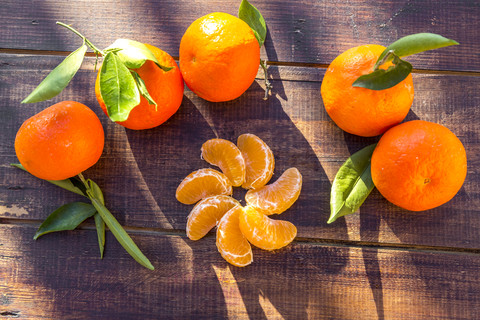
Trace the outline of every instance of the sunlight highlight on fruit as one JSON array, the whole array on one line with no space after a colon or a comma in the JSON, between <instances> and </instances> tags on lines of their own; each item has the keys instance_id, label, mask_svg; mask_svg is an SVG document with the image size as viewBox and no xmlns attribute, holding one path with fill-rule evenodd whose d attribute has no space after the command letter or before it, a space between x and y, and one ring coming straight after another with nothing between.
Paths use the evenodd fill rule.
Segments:
<instances>
[{"instance_id":1,"label":"sunlight highlight on fruit","mask_svg":"<svg viewBox=\"0 0 480 320\"><path fill-rule=\"evenodd\" d=\"M297 168L289 168L273 183L258 189L248 191L245 196L247 204L253 206L264 214L279 214L291 207L298 198L300 194L302 186L302 176Z\"/></svg>"},{"instance_id":2,"label":"sunlight highlight on fruit","mask_svg":"<svg viewBox=\"0 0 480 320\"><path fill-rule=\"evenodd\" d=\"M206 168L195 171L190 174L181 182L176 191L176 197L178 201L184 204L193 204L202 199L210 196L219 195L232 195L232 185L225 175L213 169Z\"/></svg>"},{"instance_id":3,"label":"sunlight highlight on fruit","mask_svg":"<svg viewBox=\"0 0 480 320\"><path fill-rule=\"evenodd\" d=\"M205 236L212 228L216 226L225 213L236 205L241 205L238 201L229 196L223 195L218 195L203 199L196 204L188 216L186 230L187 236L192 240L198 240Z\"/></svg>"},{"instance_id":4,"label":"sunlight highlight on fruit","mask_svg":"<svg viewBox=\"0 0 480 320\"><path fill-rule=\"evenodd\" d=\"M274 167L274 157L272 151L265 142L255 135L251 134L243 134L237 138L237 145L240 150L245 161L246 173L245 181L242 187L246 189L256 189L265 185L272 178Z\"/></svg>"},{"instance_id":5,"label":"sunlight highlight on fruit","mask_svg":"<svg viewBox=\"0 0 480 320\"><path fill-rule=\"evenodd\" d=\"M241 206L236 206L229 210L221 219L217 229L217 237L216 244L219 251L223 258L228 262L236 266L241 267L251 264L253 260L253 255L251 247L246 238L241 231L239 225L239 217L242 213L243 209Z\"/></svg>"},{"instance_id":6,"label":"sunlight highlight on fruit","mask_svg":"<svg viewBox=\"0 0 480 320\"><path fill-rule=\"evenodd\" d=\"M222 171L229 179L233 186L240 186L244 183L246 171L245 166L245 162L241 152L235 144L225 139L210 139L202 145L201 152L202 158L209 163L219 167Z\"/></svg>"},{"instance_id":7,"label":"sunlight highlight on fruit","mask_svg":"<svg viewBox=\"0 0 480 320\"><path fill-rule=\"evenodd\" d=\"M272 250L281 248L291 243L296 236L298 230L291 222L271 219L251 206L246 206L240 215L239 220L239 226L243 234L249 242L259 248L266 250Z\"/></svg>"}]
</instances>

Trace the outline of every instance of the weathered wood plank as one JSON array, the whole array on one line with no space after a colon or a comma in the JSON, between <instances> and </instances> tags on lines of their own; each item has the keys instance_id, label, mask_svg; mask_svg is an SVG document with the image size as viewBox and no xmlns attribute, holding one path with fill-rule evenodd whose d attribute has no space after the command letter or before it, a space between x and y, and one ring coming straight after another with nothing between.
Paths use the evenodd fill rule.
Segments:
<instances>
[{"instance_id":1,"label":"weathered wood plank","mask_svg":"<svg viewBox=\"0 0 480 320\"><path fill-rule=\"evenodd\" d=\"M265 17L269 31L264 56L273 61L328 64L341 52L353 46L371 43L386 45L405 35L421 32L437 33L457 40L461 45L415 56L410 59L417 69L480 71L480 61L477 56L480 49L480 39L477 31L480 27L480 7L477 1L458 0L445 2L440 5L434 0L397 1L391 0L381 2L354 0L347 3L338 0L318 1L253 1ZM157 45L177 57L181 37L188 26L197 18L211 12L222 11L236 15L241 0L217 1L166 1L150 0L138 2L120 2L112 0L71 2L67 0L34 2L28 1L5 0L0 3L0 28L2 32L0 48L42 50L72 51L80 45L81 41L69 31L55 25L55 21L62 21L75 27L101 48L105 48L118 38L128 38Z\"/></svg>"},{"instance_id":2,"label":"weathered wood plank","mask_svg":"<svg viewBox=\"0 0 480 320\"><path fill-rule=\"evenodd\" d=\"M62 234L52 234L35 241L30 237L34 229L30 226L0 225L0 315L23 319L79 319L133 319L176 318L215 319L219 318L246 319L395 319L475 319L480 316L480 281L478 277L480 256L454 253L409 251L324 245L296 242L281 250L270 252L254 249L254 261L251 266L240 268L229 266L217 252L213 236L194 242L178 235L152 234L137 234L133 237L157 269L150 271L136 264L120 247L111 236L107 237L108 246L104 260L99 260L95 230L78 230Z\"/></svg>"},{"instance_id":3,"label":"weathered wood plank","mask_svg":"<svg viewBox=\"0 0 480 320\"><path fill-rule=\"evenodd\" d=\"M419 118L444 124L457 134L466 146L469 164L467 180L458 195L444 206L422 213L407 212L390 204L375 190L358 213L328 225L330 183L340 165L350 154L375 141L346 134L333 124L324 110L319 90L324 69L284 67L276 68L272 73L276 78L288 75L289 81L274 81L275 96L264 102L260 79L240 98L232 102L216 104L203 101L187 89L181 108L175 116L162 126L148 131L131 131L109 122L99 108L93 94L94 75L91 71L94 59L90 59L61 96L53 101L72 99L85 103L101 117L106 133L106 147L100 162L85 173L103 188L108 206L123 224L144 228L185 229L186 217L191 208L175 201L175 190L181 180L192 171L209 165L200 158L200 148L203 142L216 136L235 141L239 134L249 132L257 134L270 145L276 158L275 180L285 170L292 166L298 167L304 177L304 186L298 202L278 218L292 221L297 225L300 237L465 248L480 248L478 210L480 203L480 146L479 142L480 98L476 92L480 84L480 77L455 75L414 74L415 101L408 119ZM16 161L13 144L16 131L24 120L54 102L47 102L22 106L18 102L34 88L59 57L51 56L39 57L2 55L7 64L0 71L0 92L3 115L1 122L3 138L0 143L1 175L0 218L43 219L57 207L66 202L81 199L7 165ZM243 201L244 191L236 189L234 196ZM32 60L36 60L33 70L26 67Z\"/></svg>"}]
</instances>

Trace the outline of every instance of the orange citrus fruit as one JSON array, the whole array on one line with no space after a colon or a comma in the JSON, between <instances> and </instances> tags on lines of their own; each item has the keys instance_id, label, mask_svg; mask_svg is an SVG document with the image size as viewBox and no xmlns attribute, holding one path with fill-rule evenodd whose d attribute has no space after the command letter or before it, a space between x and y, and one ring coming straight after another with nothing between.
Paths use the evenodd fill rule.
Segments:
<instances>
[{"instance_id":1,"label":"orange citrus fruit","mask_svg":"<svg viewBox=\"0 0 480 320\"><path fill-rule=\"evenodd\" d=\"M406 116L412 104L414 96L414 91L411 73L400 83L391 88L383 90L373 90L352 86L353 82L360 76L372 72L377 59L386 47L378 45L363 45L347 50L334 59L327 69L321 85L321 94L326 111L334 122L343 130L356 135L368 137L382 134L391 127L401 122ZM386 68L392 63L388 63L381 67Z\"/></svg>"},{"instance_id":2,"label":"orange citrus fruit","mask_svg":"<svg viewBox=\"0 0 480 320\"><path fill-rule=\"evenodd\" d=\"M104 143L104 130L96 114L86 106L74 101L63 101L49 107L28 119L23 123L17 133L15 141L15 151L20 162L27 171L39 178L49 180L62 180L72 177L93 166L99 159L103 151Z\"/></svg>"},{"instance_id":3,"label":"orange citrus fruit","mask_svg":"<svg viewBox=\"0 0 480 320\"><path fill-rule=\"evenodd\" d=\"M195 171L190 174L181 182L176 191L176 197L178 201L184 204L193 204L204 198L216 195L232 195L232 185L225 175L213 169L207 168Z\"/></svg>"},{"instance_id":4,"label":"orange citrus fruit","mask_svg":"<svg viewBox=\"0 0 480 320\"><path fill-rule=\"evenodd\" d=\"M158 106L152 105L142 96L138 105L131 111L127 120L122 122L117 122L121 125L127 128L137 130L153 128L163 123L167 120L177 111L181 104L183 96L184 85L180 70L172 57L167 53L149 44L145 44L154 55L160 64L167 67L173 67L168 71L164 71L156 65L153 61L147 60L140 68L135 70L143 81L150 95ZM95 93L98 101L103 111L108 115L106 107L100 92L99 80L100 72L98 72L95 87Z\"/></svg>"},{"instance_id":5,"label":"orange citrus fruit","mask_svg":"<svg viewBox=\"0 0 480 320\"><path fill-rule=\"evenodd\" d=\"M272 151L265 142L255 135L251 134L243 134L238 137L237 145L240 150L245 161L246 171L245 181L242 187L246 189L256 189L265 185L272 177L274 168L274 157Z\"/></svg>"},{"instance_id":6,"label":"orange citrus fruit","mask_svg":"<svg viewBox=\"0 0 480 320\"><path fill-rule=\"evenodd\" d=\"M442 205L454 197L461 187L465 179L467 171L467 162L465 150L460 140L447 128L438 124L421 120L417 120L401 124L390 129L383 135L375 149L371 161L371 171L373 182L381 194L388 200L396 205L408 210L417 211L427 210Z\"/></svg>"},{"instance_id":7,"label":"orange citrus fruit","mask_svg":"<svg viewBox=\"0 0 480 320\"><path fill-rule=\"evenodd\" d=\"M260 47L251 28L243 20L226 13L216 12L204 16L194 21L187 29L181 40L179 51L179 58L180 68L185 82L190 89L203 99L214 102L228 101L235 99L248 89L253 82L258 70L260 59Z\"/></svg>"},{"instance_id":8,"label":"orange citrus fruit","mask_svg":"<svg viewBox=\"0 0 480 320\"><path fill-rule=\"evenodd\" d=\"M218 166L229 179L234 187L242 185L245 179L245 162L241 153L237 146L233 143L227 140L221 139L210 139L203 144L201 149L202 153L202 158L210 164Z\"/></svg>"},{"instance_id":9,"label":"orange citrus fruit","mask_svg":"<svg viewBox=\"0 0 480 320\"><path fill-rule=\"evenodd\" d=\"M241 267L251 264L253 260L253 253L250 245L240 229L239 224L239 217L244 209L240 206L235 206L226 213L221 219L218 225L216 244L219 252L226 261L236 266Z\"/></svg>"},{"instance_id":10,"label":"orange citrus fruit","mask_svg":"<svg viewBox=\"0 0 480 320\"><path fill-rule=\"evenodd\" d=\"M241 205L238 201L229 196L223 195L217 195L215 196L207 197L197 203L188 216L186 230L187 236L192 240L198 240L205 236L213 227L215 227L225 213L236 205Z\"/></svg>"},{"instance_id":11,"label":"orange citrus fruit","mask_svg":"<svg viewBox=\"0 0 480 320\"><path fill-rule=\"evenodd\" d=\"M290 208L299 197L302 186L302 176L297 168L289 168L273 183L257 189L248 191L245 196L247 204L266 214L272 214L274 213L279 214Z\"/></svg>"},{"instance_id":12,"label":"orange citrus fruit","mask_svg":"<svg viewBox=\"0 0 480 320\"><path fill-rule=\"evenodd\" d=\"M281 248L291 243L296 236L297 230L295 226L290 222L271 219L251 206L245 206L242 211L239 218L239 225L240 229L249 242L259 248L267 250L272 250Z\"/></svg>"}]
</instances>

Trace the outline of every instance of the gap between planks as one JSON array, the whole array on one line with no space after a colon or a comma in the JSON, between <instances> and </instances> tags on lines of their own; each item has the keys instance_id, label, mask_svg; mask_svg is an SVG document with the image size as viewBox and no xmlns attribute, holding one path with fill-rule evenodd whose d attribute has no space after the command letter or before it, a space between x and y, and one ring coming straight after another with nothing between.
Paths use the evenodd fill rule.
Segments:
<instances>
[{"instance_id":1,"label":"gap between planks","mask_svg":"<svg viewBox=\"0 0 480 320\"><path fill-rule=\"evenodd\" d=\"M38 50L18 49L0 48L0 54L25 55L55 56L67 56L72 52L66 51L58 51ZM295 62L275 61L267 61L267 65L271 66L286 67L293 67L316 68L326 69L329 65L328 64ZM480 72L468 71L457 71L441 70L419 69L414 68L411 73L430 74L459 75L468 76L480 77ZM95 53L91 52L87 52L86 55L88 57L96 57ZM171 56L178 62L179 57L175 56Z\"/></svg>"},{"instance_id":2,"label":"gap between planks","mask_svg":"<svg viewBox=\"0 0 480 320\"><path fill-rule=\"evenodd\" d=\"M438 246L416 245L365 241L343 240L323 238L315 238L297 237L292 243L325 246L338 246L342 247L375 249L416 252L449 254L480 255L480 249L468 248L462 248L442 246ZM123 226L124 229L130 234L158 236L175 236L186 237L186 230L170 229L133 227ZM38 228L42 221L31 219L0 218L0 225L13 225L22 227L33 227ZM92 231L96 230L94 224L85 223L76 228L82 230L88 230ZM213 237L214 233L210 232L204 237Z\"/></svg>"}]
</instances>

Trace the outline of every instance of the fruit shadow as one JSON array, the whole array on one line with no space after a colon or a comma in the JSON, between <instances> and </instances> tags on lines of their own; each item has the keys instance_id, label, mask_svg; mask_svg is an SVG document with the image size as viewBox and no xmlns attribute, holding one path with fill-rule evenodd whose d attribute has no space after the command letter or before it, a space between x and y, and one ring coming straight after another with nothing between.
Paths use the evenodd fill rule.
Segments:
<instances>
[{"instance_id":1,"label":"fruit shadow","mask_svg":"<svg viewBox=\"0 0 480 320\"><path fill-rule=\"evenodd\" d=\"M289 167L297 167L303 176L302 192L296 203L278 219L287 220L295 224L302 237L302 227L322 227L326 218L324 214L329 206L328 192L330 183L315 153L303 135L282 108L282 102L275 96L271 96L267 101L263 100L264 91L260 85L255 82L239 99L222 103L212 103L199 98L187 89L180 110L166 123L152 130L138 131L126 130L129 143L136 162L150 192L173 229L184 230L188 214L193 207L180 204L175 198L175 190L182 179L194 170L210 166L200 158L200 149L202 144L209 139L217 137L229 140L235 143L238 136L244 133L253 133L265 141L271 148L275 157L276 167L272 183ZM237 280L242 298L249 315L256 317L261 313L258 295L262 292L276 309L284 316L296 311L296 317L305 318L310 297L305 294L305 290L292 290L299 307L292 309L286 301L287 296L275 294L280 290L288 291L296 284L285 282L278 284L274 277L265 282L253 283L239 280L250 274L255 278L254 273L257 268L270 268L271 264L262 265L262 257L268 254L255 250L259 257L255 258L253 265L243 269L231 267L233 275ZM348 250L325 249L319 251L317 259L343 261L326 268L331 273L339 273L348 261ZM193 254L193 268L204 268L204 258L196 253L195 243L186 240L187 245L191 246ZM298 270L298 274L307 286L313 270L318 270L309 263L309 269L302 271ZM244 204L244 191L238 187L233 195ZM215 296L222 296L222 289L220 285L211 289ZM218 253L218 264L223 266L227 264ZM288 254L280 249L278 254L284 256L284 261L288 260ZM212 266L211 277L217 277ZM280 81L274 81L274 86L278 86ZM213 237L215 232L211 232L207 237ZM217 251L213 245L212 250Z\"/></svg>"}]
</instances>

